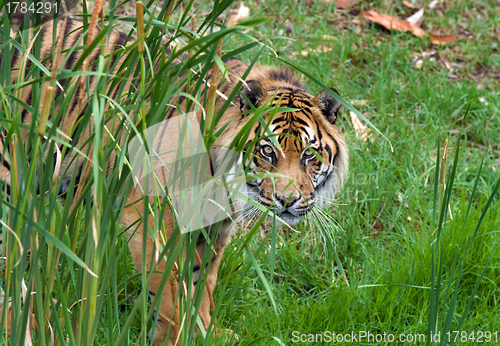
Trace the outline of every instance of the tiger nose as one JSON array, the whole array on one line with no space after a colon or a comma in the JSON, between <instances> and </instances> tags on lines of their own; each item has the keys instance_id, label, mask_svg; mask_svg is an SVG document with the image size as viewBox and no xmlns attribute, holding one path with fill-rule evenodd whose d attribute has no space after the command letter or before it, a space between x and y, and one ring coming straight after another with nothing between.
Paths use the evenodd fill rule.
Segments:
<instances>
[{"instance_id":1,"label":"tiger nose","mask_svg":"<svg viewBox=\"0 0 500 346\"><path fill-rule=\"evenodd\" d=\"M283 206L285 208L291 207L294 204L299 200L299 197L287 197L275 195L275 199L279 201Z\"/></svg>"}]
</instances>

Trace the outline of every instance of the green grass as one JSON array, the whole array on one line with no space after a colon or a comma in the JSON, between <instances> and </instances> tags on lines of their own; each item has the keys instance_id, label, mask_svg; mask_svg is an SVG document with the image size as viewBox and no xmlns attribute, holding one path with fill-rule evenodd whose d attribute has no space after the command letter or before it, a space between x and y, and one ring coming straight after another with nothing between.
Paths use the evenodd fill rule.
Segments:
<instances>
[{"instance_id":1,"label":"green grass","mask_svg":"<svg viewBox=\"0 0 500 346\"><path fill-rule=\"evenodd\" d=\"M283 34L280 24L287 18L294 26L285 39L275 40L273 47L279 56L306 70L325 84L335 87L346 100L369 100L360 111L389 138L394 148L393 154L387 142L375 134L375 143L365 143L356 139L347 110L339 122L351 145L350 175L335 211L330 211L340 227L335 234L336 248L349 281L349 286L340 278L337 264L310 227L298 227L300 234L284 232L276 253L276 266L273 275L269 264L270 242L263 248L260 265L271 281L279 307L279 317L274 316L268 295L256 274L240 281L233 275L235 291L226 293L230 298L224 307L230 327L249 341L268 336L257 344L267 345L272 343L270 336L277 336L286 344L293 344L293 330L307 335L328 331L344 334L360 331L382 334L427 334L430 315L438 316L437 330L443 332L448 311L452 310L450 330L456 330L474 286L485 268L484 274L462 325L463 331L498 331L500 327L499 308L499 241L500 209L497 191L467 255L465 251L469 245L482 211L499 175L500 86L498 40L487 20L467 21L467 29L475 35L473 39L463 38L459 33L457 43L437 47L409 34L392 33L355 15L338 11L322 2L285 2L268 3L263 13L274 19L271 24L260 28L257 38ZM448 177L459 135L462 139L450 201L453 220L445 224L440 237L439 257L433 259L436 249L437 212L433 212L435 168L438 142L442 145L447 136L450 141ZM468 17L499 18L500 8L494 1L473 8L464 1L457 1L447 10L444 21L434 11L426 9L424 24L430 32L448 34L459 32L458 24ZM409 14L400 2L380 2L358 3L353 12L370 9L403 17ZM441 287L437 299L432 290L431 268L440 262ZM432 50L436 51L437 61L425 60L422 69L414 68L413 57ZM237 245L226 256L225 264L229 269L234 261L248 261ZM449 77L443 59L459 64L455 68L458 79ZM304 50L314 50L318 47L330 47L329 51L301 56ZM272 52L266 52L260 62L274 64L276 60ZM458 266L464 266L461 278L451 266L458 252ZM475 193L471 195L482 158L484 162ZM454 290L458 293L454 307L450 308ZM318 87L306 79L314 95ZM478 72L479 66L491 72L482 75ZM468 204L472 199L472 205L465 222ZM360 18L360 25L351 23L354 18ZM463 120L469 102L472 106ZM262 8L253 6L252 14ZM232 41L230 48L242 43ZM431 300L437 301L437 305L431 308ZM466 344L476 344L470 339Z\"/></svg>"},{"instance_id":2,"label":"green grass","mask_svg":"<svg viewBox=\"0 0 500 346\"><path fill-rule=\"evenodd\" d=\"M246 4L257 17L268 17L269 21L243 34L241 29L225 38L224 51L231 51L259 39L267 39L273 50L265 48L258 59L261 64L281 64L279 58L297 65L326 85L335 87L346 101L368 100L359 110L391 141L394 153L386 140L374 133L374 143L360 141L356 136L347 110L343 110L337 123L346 136L350 151L350 173L336 206L325 210L337 223L332 225L335 248L328 247L329 229L319 229L305 221L293 231L284 230L258 231L253 237L239 232L227 248L219 273L220 281L215 293L218 311L218 327L232 329L246 345L295 344L294 334L319 334L327 331L342 334L365 332L373 334L427 334L440 332L443 341L447 331L484 332L500 332L500 208L498 188L500 173L500 59L497 24L500 17L500 7L496 1L486 1L480 4L462 0L446 3L442 13L425 8L424 29L433 33L458 35L457 42L437 47L410 34L391 32L364 20L359 12L370 9L403 17L412 14L400 1L361 1L350 11L335 11L335 4L324 1L270 1ZM103 245L97 250L100 255L99 274L114 265L109 278L96 280L100 295L96 303L100 311L92 325L92 337L97 345L115 345L120 336L124 344L145 344L151 323L147 321L145 308L136 298L145 296L140 275L133 267L122 230L111 218L113 208L102 204ZM68 207L56 205L54 194L48 201L40 200L32 207L56 217L45 219L42 228L58 232L57 221L70 220L67 233L59 233L65 244L74 244L71 235L80 233L79 240L86 239L96 207L82 203L78 215L68 218ZM81 288L90 277L77 265L66 259L58 269L55 281L62 288L67 277L71 276L67 291L52 292L52 297L62 303L53 305L62 315L64 306L81 305L88 292ZM13 271L11 292L17 288L22 276L48 290L42 278L50 277L53 243L49 240L41 253L40 270L32 270L25 254L21 267ZM444 223L440 222L438 180L443 144L447 137L450 146L446 171L446 192L453 220L447 214ZM119 194L118 166L107 186L104 176L97 177L97 184ZM92 263L94 253L87 244L79 242L74 250L87 263ZM211 3L205 2L191 8L199 24L211 10ZM41 297L34 297L35 310L39 324L47 310ZM257 46L238 55L239 59L250 63L262 48ZM29 244L30 222L16 228L25 244ZM50 332L46 325L39 335L37 344L49 344ZM414 59L431 50L435 52L424 60L421 69L415 67ZM50 322L57 335L66 335L71 328L67 324L57 331L54 317ZM85 327L89 316L74 308L77 321ZM315 82L303 78L313 96L321 89ZM451 62L455 71L449 71L443 63ZM315 52L318 47L327 47L327 52ZM315 51L304 58L301 51ZM177 23L180 13L174 13L173 22ZM341 276L341 266L345 272L348 283ZM477 344L471 339L459 344ZM168 85L160 89L171 94Z\"/></svg>"}]
</instances>

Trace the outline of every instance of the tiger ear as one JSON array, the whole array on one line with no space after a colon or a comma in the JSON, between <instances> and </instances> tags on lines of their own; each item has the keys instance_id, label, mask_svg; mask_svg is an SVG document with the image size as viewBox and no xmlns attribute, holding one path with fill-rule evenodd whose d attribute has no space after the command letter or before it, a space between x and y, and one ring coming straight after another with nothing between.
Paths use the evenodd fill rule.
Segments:
<instances>
[{"instance_id":1,"label":"tiger ear","mask_svg":"<svg viewBox=\"0 0 500 346\"><path fill-rule=\"evenodd\" d=\"M318 105L318 107L327 120L333 124L335 124L337 117L338 112L341 106L341 103L327 92L323 90L316 96L314 100ZM330 89L338 95L339 95L338 91L333 88Z\"/></svg>"},{"instance_id":2,"label":"tiger ear","mask_svg":"<svg viewBox=\"0 0 500 346\"><path fill-rule=\"evenodd\" d=\"M246 85L243 85L241 89L240 102L240 108L241 112L247 111L247 110L251 109L249 102L254 106L252 107L258 108L262 103L263 99L265 95L265 91L260 82L251 80L246 82Z\"/></svg>"}]
</instances>

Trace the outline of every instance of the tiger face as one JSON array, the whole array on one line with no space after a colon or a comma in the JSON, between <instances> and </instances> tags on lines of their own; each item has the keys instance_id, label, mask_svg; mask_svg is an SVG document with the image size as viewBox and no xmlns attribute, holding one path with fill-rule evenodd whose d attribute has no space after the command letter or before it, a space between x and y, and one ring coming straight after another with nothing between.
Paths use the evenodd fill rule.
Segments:
<instances>
[{"instance_id":1,"label":"tiger face","mask_svg":"<svg viewBox=\"0 0 500 346\"><path fill-rule=\"evenodd\" d=\"M241 188L240 192L260 204L265 208L269 208L287 224L293 225L319 205L333 198L334 193L340 189L348 167L348 152L343 136L334 124L341 104L324 90L315 97L307 93L294 73L286 69L260 66L253 69L247 80L248 87L244 86L241 91L240 102L240 117L251 117L246 111L251 108L249 102L256 108L267 102L271 106L275 106L299 109L294 111L275 114L273 119L269 113L264 118L269 127L265 135L261 123L256 122L252 129L252 136L247 141L246 151L250 151L249 159L242 163L249 174L246 185ZM241 215L253 216L261 214L253 204L242 201ZM233 120L233 126L227 131L236 133L246 122ZM252 174L265 172L273 173L280 176L257 177L252 179ZM255 142L254 137L263 137ZM272 136L276 140L273 144ZM278 141L279 147L274 144Z\"/></svg>"}]
</instances>

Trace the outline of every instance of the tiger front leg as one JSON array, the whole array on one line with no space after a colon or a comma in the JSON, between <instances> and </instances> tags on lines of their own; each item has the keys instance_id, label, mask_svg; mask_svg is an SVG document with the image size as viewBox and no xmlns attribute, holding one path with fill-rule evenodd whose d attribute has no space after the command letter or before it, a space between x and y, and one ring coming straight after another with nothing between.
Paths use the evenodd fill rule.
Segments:
<instances>
[{"instance_id":1,"label":"tiger front leg","mask_svg":"<svg viewBox=\"0 0 500 346\"><path fill-rule=\"evenodd\" d=\"M203 259L205 251L210 251L208 270L207 268L204 273L194 271L193 274L197 276L196 284L205 284L205 286L199 312L201 319L205 325L205 329L208 329L212 318L215 318L213 310L215 303L213 300L213 292L215 291L218 278L218 272L224 253L225 247L230 239L231 233L230 228L233 222L225 221L221 230L219 230L217 238L213 248L206 244L202 244L197 247L197 251ZM214 336L216 338L224 338L235 342L239 339L232 330L216 328Z\"/></svg>"},{"instance_id":2,"label":"tiger front leg","mask_svg":"<svg viewBox=\"0 0 500 346\"><path fill-rule=\"evenodd\" d=\"M167 337L169 337L168 346L173 345L178 336L180 321L177 294L179 286L175 273L164 273L165 267L165 262L163 258L160 258L160 253L153 240L149 235L145 238L147 243L143 246L143 235L144 229L142 225L136 226L137 222L142 217L137 210L144 210L140 202L125 209L121 222L124 227L128 227L127 234L129 241L129 247L135 267L140 271L144 268L152 273L150 283L148 290L153 299L158 295L162 295L159 309L157 309L158 321L154 329L154 334L151 338L155 345L162 345ZM164 217L165 230L173 230L173 222L170 213L165 214L169 214ZM159 291L164 274L170 276L168 277L162 292ZM146 264L143 267L143 249L145 249ZM148 221L151 228L155 225L151 217ZM171 232L167 232L167 239Z\"/></svg>"},{"instance_id":3,"label":"tiger front leg","mask_svg":"<svg viewBox=\"0 0 500 346\"><path fill-rule=\"evenodd\" d=\"M176 302L176 298L179 285L178 286L178 281L173 278L168 278L168 280L163 291L157 322L152 331L154 330L154 334L149 336L155 345L163 345L167 337L169 337L168 346L174 345L174 344L178 337L180 321L179 315L178 302ZM158 287L162 279L163 274L153 274L149 288L151 297L154 299L156 295L161 293Z\"/></svg>"}]
</instances>

